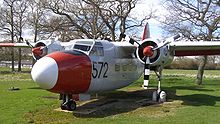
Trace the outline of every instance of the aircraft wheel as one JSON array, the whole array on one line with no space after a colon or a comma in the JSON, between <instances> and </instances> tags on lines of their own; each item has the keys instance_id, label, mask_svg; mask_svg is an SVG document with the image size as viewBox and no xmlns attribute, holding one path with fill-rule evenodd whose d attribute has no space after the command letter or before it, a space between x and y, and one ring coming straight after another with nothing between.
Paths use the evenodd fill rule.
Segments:
<instances>
[{"instance_id":1,"label":"aircraft wheel","mask_svg":"<svg viewBox=\"0 0 220 124\"><path fill-rule=\"evenodd\" d=\"M158 102L162 103L165 102L166 102L166 95L165 91L161 91L158 95L159 95L158 98L159 96Z\"/></svg>"},{"instance_id":2,"label":"aircraft wheel","mask_svg":"<svg viewBox=\"0 0 220 124\"><path fill-rule=\"evenodd\" d=\"M60 108L63 110L68 110L67 107L68 109L67 105L63 104L61 104Z\"/></svg>"},{"instance_id":3,"label":"aircraft wheel","mask_svg":"<svg viewBox=\"0 0 220 124\"><path fill-rule=\"evenodd\" d=\"M68 109L69 111L73 111L76 110L76 102L72 100L71 100L67 103Z\"/></svg>"}]
</instances>

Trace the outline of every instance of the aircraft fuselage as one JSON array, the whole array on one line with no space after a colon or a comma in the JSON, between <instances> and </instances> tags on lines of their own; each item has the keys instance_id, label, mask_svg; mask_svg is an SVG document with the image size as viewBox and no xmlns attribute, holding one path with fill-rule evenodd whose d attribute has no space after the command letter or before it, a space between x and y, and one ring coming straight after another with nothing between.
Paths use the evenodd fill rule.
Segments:
<instances>
[{"instance_id":1,"label":"aircraft fuselage","mask_svg":"<svg viewBox=\"0 0 220 124\"><path fill-rule=\"evenodd\" d=\"M116 45L110 42L92 42L87 44L83 44L83 42L76 43L68 49L62 51L54 52L49 54L37 61L32 70L32 76L33 80L39 84L41 88L46 89L52 92L66 94L77 94L84 93L101 92L121 88L126 86L137 80L143 72L143 65L139 61L134 55L133 53L126 53Z\"/></svg>"}]
</instances>

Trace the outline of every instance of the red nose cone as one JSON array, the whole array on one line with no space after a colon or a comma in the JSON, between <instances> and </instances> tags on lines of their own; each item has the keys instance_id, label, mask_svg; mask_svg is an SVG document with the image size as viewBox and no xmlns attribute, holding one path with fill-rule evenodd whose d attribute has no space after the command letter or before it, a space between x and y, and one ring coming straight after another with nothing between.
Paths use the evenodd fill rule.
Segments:
<instances>
[{"instance_id":1,"label":"red nose cone","mask_svg":"<svg viewBox=\"0 0 220 124\"><path fill-rule=\"evenodd\" d=\"M37 48L33 48L32 51L35 56L39 56L42 55L43 51L42 52L41 47L35 47Z\"/></svg>"},{"instance_id":2,"label":"red nose cone","mask_svg":"<svg viewBox=\"0 0 220 124\"><path fill-rule=\"evenodd\" d=\"M90 85L91 79L91 68L92 68L90 59L89 58L86 54L76 51L65 51L63 52L55 52L48 55L46 56L53 58L56 62L58 66L58 78L55 86L50 90L51 92L62 93L77 94L82 93L87 91Z\"/></svg>"},{"instance_id":3,"label":"red nose cone","mask_svg":"<svg viewBox=\"0 0 220 124\"><path fill-rule=\"evenodd\" d=\"M153 51L151 46L148 46L144 48L143 51L144 56L151 57L153 55Z\"/></svg>"}]
</instances>

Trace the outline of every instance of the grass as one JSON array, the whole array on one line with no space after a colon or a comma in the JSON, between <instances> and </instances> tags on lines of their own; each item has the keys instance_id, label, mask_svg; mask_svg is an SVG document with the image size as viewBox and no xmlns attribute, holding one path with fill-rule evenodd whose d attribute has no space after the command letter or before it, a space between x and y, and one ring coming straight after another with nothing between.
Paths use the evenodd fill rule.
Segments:
<instances>
[{"instance_id":1,"label":"grass","mask_svg":"<svg viewBox=\"0 0 220 124\"><path fill-rule=\"evenodd\" d=\"M10 73L10 69L4 68L0 68L0 122L5 124L20 123L74 123L81 124L93 123L97 124L102 123L151 123L155 124L166 123L180 123L185 124L194 123L192 124L220 123L220 113L219 115L220 107L220 80L219 75L220 71L205 71L206 76L204 80L205 83L201 86L198 86L194 83L195 79L196 71L188 70L164 70L164 75L162 87L168 94L168 102L163 104L153 104L139 105L136 101L144 99L146 91L140 89L143 81L144 80L140 79L131 85L125 88L119 90L101 94L106 100L117 97L119 100L123 100L127 102L123 102L119 101L117 105L114 103L110 106L89 115L84 115L61 112L53 110L59 107L60 103L57 95L41 89L32 81L28 71L21 73ZM154 87L157 85L156 80L156 76L153 74L150 78L151 86ZM17 87L21 90L10 91L10 87Z\"/></svg>"}]
</instances>

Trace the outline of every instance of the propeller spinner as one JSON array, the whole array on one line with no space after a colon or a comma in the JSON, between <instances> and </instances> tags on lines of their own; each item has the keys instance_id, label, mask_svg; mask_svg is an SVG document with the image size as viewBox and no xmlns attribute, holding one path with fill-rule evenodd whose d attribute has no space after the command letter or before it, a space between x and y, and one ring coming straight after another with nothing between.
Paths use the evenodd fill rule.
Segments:
<instances>
[{"instance_id":1,"label":"propeller spinner","mask_svg":"<svg viewBox=\"0 0 220 124\"><path fill-rule=\"evenodd\" d=\"M26 44L32 48L33 57L36 61L37 60L46 55L47 53L47 48L45 44L41 42L38 43L34 46L30 43L27 41L26 40Z\"/></svg>"},{"instance_id":2,"label":"propeller spinner","mask_svg":"<svg viewBox=\"0 0 220 124\"><path fill-rule=\"evenodd\" d=\"M143 55L149 57L153 56L154 52L153 54L153 50L151 46L148 46L144 48L143 51Z\"/></svg>"}]
</instances>

